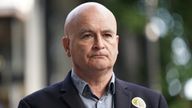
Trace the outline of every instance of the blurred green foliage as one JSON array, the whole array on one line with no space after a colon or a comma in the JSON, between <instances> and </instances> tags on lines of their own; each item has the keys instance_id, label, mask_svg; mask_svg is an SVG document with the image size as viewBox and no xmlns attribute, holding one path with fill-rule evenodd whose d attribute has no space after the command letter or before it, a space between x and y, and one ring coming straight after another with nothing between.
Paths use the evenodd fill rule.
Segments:
<instances>
[{"instance_id":1,"label":"blurred green foliage","mask_svg":"<svg viewBox=\"0 0 192 108\"><path fill-rule=\"evenodd\" d=\"M138 1L128 0L108 0L110 1L106 1L102 4L105 4L115 15L118 21L119 28L121 28L125 29L125 28L130 32L134 33L138 33L140 34L143 33L143 29L146 23L146 17L142 10L141 12L141 7L138 6ZM137 35L139 36L141 35Z\"/></svg>"},{"instance_id":2,"label":"blurred green foliage","mask_svg":"<svg viewBox=\"0 0 192 108\"><path fill-rule=\"evenodd\" d=\"M178 65L173 62L172 42L174 38L178 35L174 32L178 29L183 29L181 28L177 28L178 26L175 22L175 31L173 30L169 30L165 37L164 37L159 40L160 46L160 54L161 70L162 88L163 93L167 99L170 108L191 108L192 106L192 102L188 100L184 97L183 90L184 85L187 80L191 78L192 78L192 59L185 65ZM119 25L118 25L120 29L126 29L134 34L139 34L137 35L135 36L143 36L145 27L146 24L148 19L144 9L145 4L141 5L140 3L145 1L139 0L108 0L102 2L111 10L112 10L117 18ZM191 31L192 25L192 14L191 12L192 8L191 3L192 5L192 1L172 0L159 0L159 4L158 7L160 8L162 7L167 8L171 15L176 14L177 14L181 17L181 21L184 30L180 37L184 39L187 45L191 55L192 53L192 29ZM170 96L168 89L169 89L167 80L166 79L167 69L170 68L175 68L179 73L179 79L181 83L182 87L180 93L174 96Z\"/></svg>"}]
</instances>

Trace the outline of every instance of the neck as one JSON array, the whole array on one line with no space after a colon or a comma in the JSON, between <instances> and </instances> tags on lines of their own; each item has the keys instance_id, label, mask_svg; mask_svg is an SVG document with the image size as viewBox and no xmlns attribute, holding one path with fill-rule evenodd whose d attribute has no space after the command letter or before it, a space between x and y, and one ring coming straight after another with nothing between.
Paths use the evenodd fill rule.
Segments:
<instances>
[{"instance_id":1,"label":"neck","mask_svg":"<svg viewBox=\"0 0 192 108\"><path fill-rule=\"evenodd\" d=\"M105 71L101 72L103 71L88 72L81 72L77 70L75 70L76 74L82 79L87 82L89 86L94 94L95 95L99 98L100 97L105 93L106 89L106 88L108 84L111 79L113 72L112 70L108 71Z\"/></svg>"}]
</instances>

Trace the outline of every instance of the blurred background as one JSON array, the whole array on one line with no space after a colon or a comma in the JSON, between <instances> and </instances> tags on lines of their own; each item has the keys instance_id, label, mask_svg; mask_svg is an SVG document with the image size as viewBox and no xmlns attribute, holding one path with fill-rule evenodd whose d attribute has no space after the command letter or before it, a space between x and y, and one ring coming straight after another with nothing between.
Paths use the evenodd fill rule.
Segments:
<instances>
[{"instance_id":1,"label":"blurred background","mask_svg":"<svg viewBox=\"0 0 192 108\"><path fill-rule=\"evenodd\" d=\"M63 35L63 26L66 16L70 10L81 3L92 1L98 2L109 8L116 16L118 24L118 33L120 36L119 55L114 69L116 74L119 78L145 86L163 94L166 98L170 108L192 108L192 35L192 12L192 1L188 0L0 0L0 108L17 108L18 103L21 98L37 90L46 86L57 82L63 80L70 68L71 64L62 47L61 39Z\"/></svg>"}]
</instances>

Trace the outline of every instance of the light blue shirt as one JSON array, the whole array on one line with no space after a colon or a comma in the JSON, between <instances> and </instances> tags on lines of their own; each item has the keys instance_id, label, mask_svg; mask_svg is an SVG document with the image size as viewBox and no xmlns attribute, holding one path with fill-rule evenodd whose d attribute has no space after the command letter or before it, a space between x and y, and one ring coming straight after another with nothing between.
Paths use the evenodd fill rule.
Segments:
<instances>
[{"instance_id":1,"label":"light blue shirt","mask_svg":"<svg viewBox=\"0 0 192 108\"><path fill-rule=\"evenodd\" d=\"M83 102L85 106L85 108L114 108L114 102L115 86L115 76L113 72L113 74L109 84L108 85L108 86L104 95L100 98L99 98L93 94L87 82L86 82L78 77L76 73L75 73L73 69L72 70L72 75L71 73L72 80L79 93L79 95Z\"/></svg>"}]
</instances>

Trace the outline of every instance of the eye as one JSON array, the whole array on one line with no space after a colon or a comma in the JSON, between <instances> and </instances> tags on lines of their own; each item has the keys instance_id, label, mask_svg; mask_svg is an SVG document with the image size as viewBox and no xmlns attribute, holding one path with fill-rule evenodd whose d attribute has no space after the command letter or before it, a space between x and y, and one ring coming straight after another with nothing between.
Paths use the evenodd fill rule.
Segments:
<instances>
[{"instance_id":1,"label":"eye","mask_svg":"<svg viewBox=\"0 0 192 108\"><path fill-rule=\"evenodd\" d=\"M84 33L83 35L82 33L81 39L89 39L94 37L94 35L90 33Z\"/></svg>"},{"instance_id":2,"label":"eye","mask_svg":"<svg viewBox=\"0 0 192 108\"><path fill-rule=\"evenodd\" d=\"M107 38L112 37L114 36L110 33L105 33L103 36Z\"/></svg>"}]
</instances>

